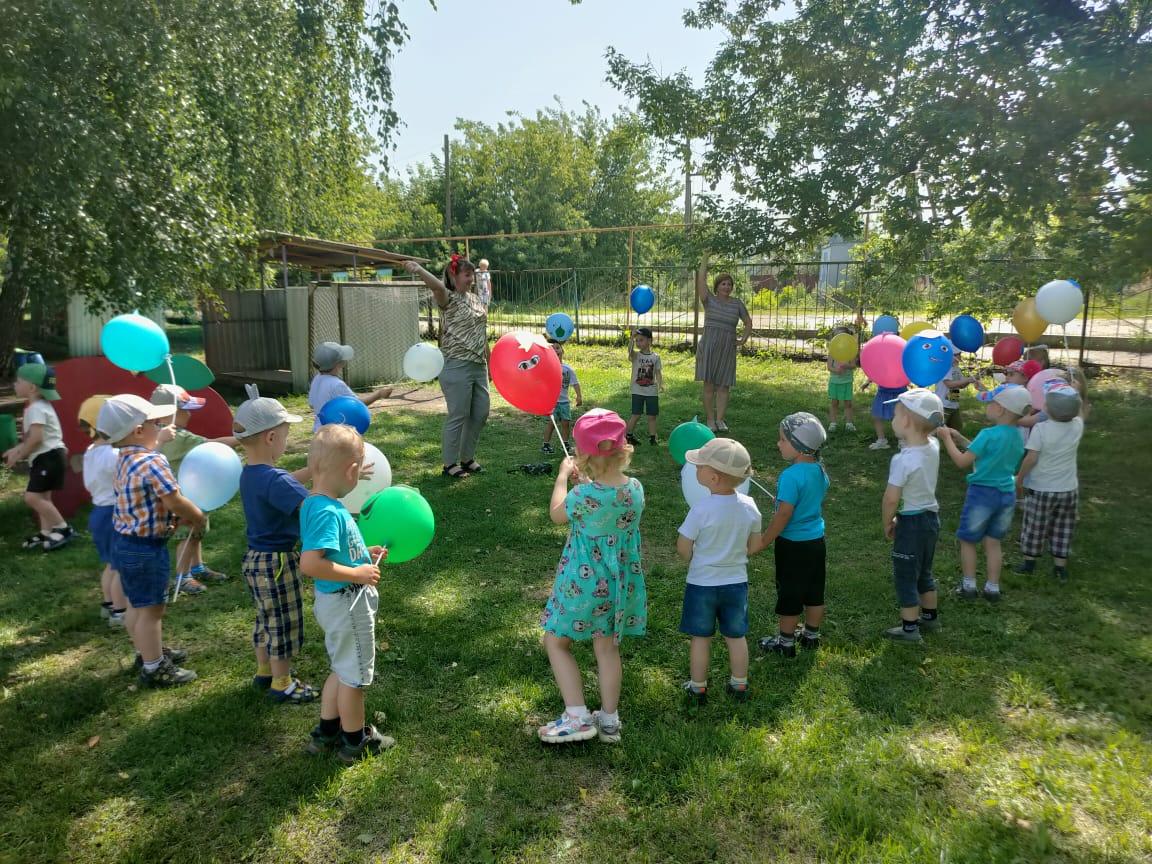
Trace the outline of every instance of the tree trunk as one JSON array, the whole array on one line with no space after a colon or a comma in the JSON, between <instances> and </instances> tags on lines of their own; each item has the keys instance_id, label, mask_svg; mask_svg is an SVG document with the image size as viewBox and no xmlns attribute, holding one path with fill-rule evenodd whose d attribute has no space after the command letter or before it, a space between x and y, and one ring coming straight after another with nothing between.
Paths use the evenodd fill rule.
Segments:
<instances>
[{"instance_id":1,"label":"tree trunk","mask_svg":"<svg viewBox=\"0 0 1152 864\"><path fill-rule=\"evenodd\" d=\"M9 236L7 261L0 286L0 380L9 381L13 373L13 354L18 343L28 292L25 246L21 231L16 227Z\"/></svg>"}]
</instances>

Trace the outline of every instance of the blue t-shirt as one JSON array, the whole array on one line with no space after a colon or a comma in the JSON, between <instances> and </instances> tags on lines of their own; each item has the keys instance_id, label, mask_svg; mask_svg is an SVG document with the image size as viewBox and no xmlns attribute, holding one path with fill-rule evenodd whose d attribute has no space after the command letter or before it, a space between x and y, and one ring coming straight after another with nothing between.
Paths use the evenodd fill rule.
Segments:
<instances>
[{"instance_id":1,"label":"blue t-shirt","mask_svg":"<svg viewBox=\"0 0 1152 864\"><path fill-rule=\"evenodd\" d=\"M825 524L822 515L822 503L830 483L820 463L796 462L784 470L778 477L777 508L781 502L793 504L794 510L791 518L780 536L787 540L802 541L818 539L824 536Z\"/></svg>"},{"instance_id":2,"label":"blue t-shirt","mask_svg":"<svg viewBox=\"0 0 1152 864\"><path fill-rule=\"evenodd\" d=\"M273 465L246 465L242 470L239 489L247 525L246 532L249 549L262 552L287 552L294 549L300 536L298 510L308 493L305 487L289 473Z\"/></svg>"},{"instance_id":3,"label":"blue t-shirt","mask_svg":"<svg viewBox=\"0 0 1152 864\"><path fill-rule=\"evenodd\" d=\"M1019 428L1013 425L996 425L981 430L971 442L968 450L976 456L973 469L967 478L968 485L980 485L992 487L1004 492L1013 492L1015 487L1015 474L1025 454L1025 449Z\"/></svg>"},{"instance_id":4,"label":"blue t-shirt","mask_svg":"<svg viewBox=\"0 0 1152 864\"><path fill-rule=\"evenodd\" d=\"M326 558L334 563L351 567L371 562L366 544L352 516L341 502L323 495L315 494L306 498L300 509L300 528L303 552L319 550L324 552ZM316 590L321 593L335 593L353 583L345 581L317 580L315 582Z\"/></svg>"}]
</instances>

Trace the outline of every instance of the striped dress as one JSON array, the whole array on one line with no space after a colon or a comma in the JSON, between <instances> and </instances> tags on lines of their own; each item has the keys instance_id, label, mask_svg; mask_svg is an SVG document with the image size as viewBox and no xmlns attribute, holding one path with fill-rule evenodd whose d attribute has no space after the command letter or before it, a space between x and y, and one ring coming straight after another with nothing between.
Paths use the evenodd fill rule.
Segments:
<instances>
[{"instance_id":1,"label":"striped dress","mask_svg":"<svg viewBox=\"0 0 1152 864\"><path fill-rule=\"evenodd\" d=\"M702 336L696 351L695 380L711 383L717 386L730 387L735 383L737 350L736 341L736 329L741 319L748 314L745 304L738 299L721 300L709 293L704 300L705 319Z\"/></svg>"}]
</instances>

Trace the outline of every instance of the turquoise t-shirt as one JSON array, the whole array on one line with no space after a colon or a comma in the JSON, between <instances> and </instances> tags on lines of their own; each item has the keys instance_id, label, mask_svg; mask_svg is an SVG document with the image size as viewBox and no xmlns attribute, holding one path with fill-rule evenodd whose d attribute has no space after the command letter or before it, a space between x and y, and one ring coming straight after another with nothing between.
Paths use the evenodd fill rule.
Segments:
<instances>
[{"instance_id":1,"label":"turquoise t-shirt","mask_svg":"<svg viewBox=\"0 0 1152 864\"><path fill-rule=\"evenodd\" d=\"M327 559L337 564L354 567L371 561L365 542L352 516L341 502L323 495L313 494L306 498L300 507L300 527L302 551L322 550ZM335 593L353 583L345 581L318 580L314 583L319 593Z\"/></svg>"},{"instance_id":2,"label":"turquoise t-shirt","mask_svg":"<svg viewBox=\"0 0 1152 864\"><path fill-rule=\"evenodd\" d=\"M992 487L1004 492L1012 492L1015 487L1015 474L1025 454L1025 448L1019 429L1013 425L998 425L982 429L971 442L968 450L976 456L973 469L967 478L968 484Z\"/></svg>"},{"instance_id":3,"label":"turquoise t-shirt","mask_svg":"<svg viewBox=\"0 0 1152 864\"><path fill-rule=\"evenodd\" d=\"M794 510L790 520L780 536L787 540L800 541L819 539L825 535L825 524L822 514L822 504L829 485L828 477L819 463L798 462L791 465L781 473L778 480L777 508L781 502L792 503Z\"/></svg>"}]
</instances>

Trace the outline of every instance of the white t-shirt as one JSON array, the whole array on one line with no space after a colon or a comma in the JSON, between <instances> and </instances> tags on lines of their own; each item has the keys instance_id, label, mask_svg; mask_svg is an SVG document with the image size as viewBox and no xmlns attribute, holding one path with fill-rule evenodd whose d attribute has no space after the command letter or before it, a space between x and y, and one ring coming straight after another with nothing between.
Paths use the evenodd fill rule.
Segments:
<instances>
[{"instance_id":1,"label":"white t-shirt","mask_svg":"<svg viewBox=\"0 0 1152 864\"><path fill-rule=\"evenodd\" d=\"M114 482L117 470L119 453L118 449L109 444L94 443L87 448L83 458L83 482L90 495L95 506L109 506L114 504L116 500Z\"/></svg>"},{"instance_id":2,"label":"white t-shirt","mask_svg":"<svg viewBox=\"0 0 1152 864\"><path fill-rule=\"evenodd\" d=\"M902 491L899 513L909 514L926 511L938 512L939 508L935 493L938 477L940 458L940 446L937 438L930 438L926 444L917 446L905 446L891 458L888 485L900 487Z\"/></svg>"},{"instance_id":3,"label":"white t-shirt","mask_svg":"<svg viewBox=\"0 0 1152 864\"><path fill-rule=\"evenodd\" d=\"M40 455L64 447L61 424L53 406L45 399L35 399L24 409L22 427L26 436L33 425L42 425L42 432L40 444L27 457L29 463Z\"/></svg>"},{"instance_id":4,"label":"white t-shirt","mask_svg":"<svg viewBox=\"0 0 1152 864\"><path fill-rule=\"evenodd\" d=\"M954 363L947 376L938 383L935 387L935 393L941 400L943 408L947 410L955 409L959 407L959 403L955 397L959 397L959 390L952 391L943 383L947 380L956 380L962 377L958 363Z\"/></svg>"},{"instance_id":5,"label":"white t-shirt","mask_svg":"<svg viewBox=\"0 0 1152 864\"><path fill-rule=\"evenodd\" d=\"M308 404L317 415L314 425L313 432L317 431L321 425L318 415L322 407L331 399L341 396L351 396L355 398L356 394L340 377L326 373L318 373L311 381L308 397Z\"/></svg>"},{"instance_id":6,"label":"white t-shirt","mask_svg":"<svg viewBox=\"0 0 1152 864\"><path fill-rule=\"evenodd\" d=\"M657 377L663 368L660 357L653 352L636 352L632 359L632 368L631 395L652 396L657 396L659 392Z\"/></svg>"},{"instance_id":7,"label":"white t-shirt","mask_svg":"<svg viewBox=\"0 0 1152 864\"><path fill-rule=\"evenodd\" d=\"M711 495L691 508L678 533L694 542L693 554L689 566L687 582L694 585L715 586L747 582L747 546L749 535L762 531L762 519L756 503L750 496L738 492L732 495Z\"/></svg>"},{"instance_id":8,"label":"white t-shirt","mask_svg":"<svg viewBox=\"0 0 1152 864\"><path fill-rule=\"evenodd\" d=\"M1078 489L1077 466L1077 449L1083 433L1083 420L1077 417L1068 422L1059 422L1049 419L1034 426L1026 443L1026 450L1039 452L1038 461L1022 483L1026 489L1043 492L1066 492Z\"/></svg>"}]
</instances>

